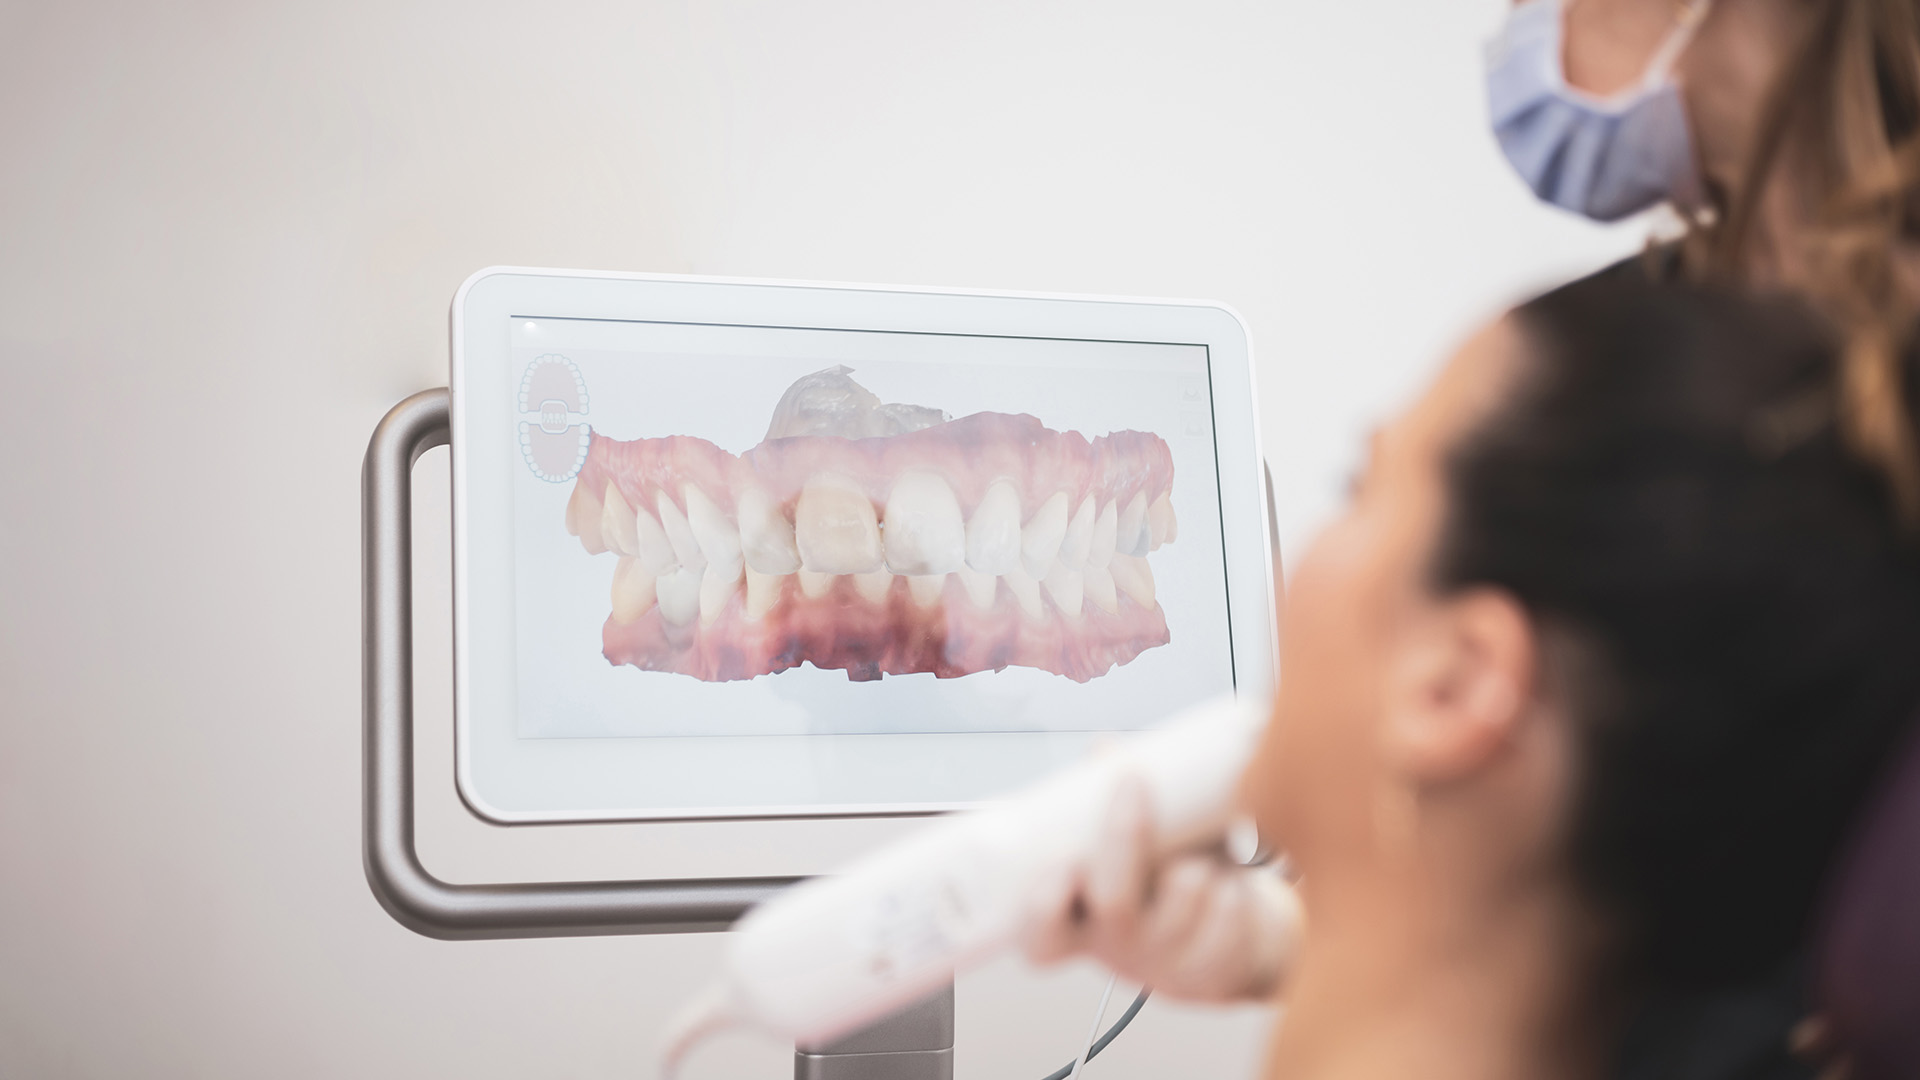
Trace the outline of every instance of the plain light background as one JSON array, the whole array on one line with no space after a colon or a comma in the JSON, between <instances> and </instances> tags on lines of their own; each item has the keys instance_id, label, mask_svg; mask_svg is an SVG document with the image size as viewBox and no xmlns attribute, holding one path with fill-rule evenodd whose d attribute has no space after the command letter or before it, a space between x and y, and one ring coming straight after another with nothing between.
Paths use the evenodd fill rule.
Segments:
<instances>
[{"instance_id":1,"label":"plain light background","mask_svg":"<svg viewBox=\"0 0 1920 1080\"><path fill-rule=\"evenodd\" d=\"M492 263L1223 299L1252 323L1284 545L1296 551L1336 499L1361 437L1478 320L1512 298L1635 249L1640 227L1599 230L1532 204L1485 133L1478 51L1502 0L1059 2L466 0L126 4L0 0L0 362L11 451L0 475L0 1074L9 1077L650 1077L657 1027L714 962L720 936L440 943L393 924L367 892L359 857L358 472L367 435L392 402L445 380L447 304L462 278ZM502 831L477 824L456 803L449 778L445 455L436 451L418 471L421 842L431 869L456 880L821 869L900 826L666 826ZM963 1078L1038 1077L1070 1056L1100 988L1086 967L1034 974L1012 959L961 981L959 1071ZM1089 1077L1252 1076L1268 1014L1153 1004ZM787 1047L733 1038L694 1059L693 1078L787 1076Z\"/></svg>"}]
</instances>

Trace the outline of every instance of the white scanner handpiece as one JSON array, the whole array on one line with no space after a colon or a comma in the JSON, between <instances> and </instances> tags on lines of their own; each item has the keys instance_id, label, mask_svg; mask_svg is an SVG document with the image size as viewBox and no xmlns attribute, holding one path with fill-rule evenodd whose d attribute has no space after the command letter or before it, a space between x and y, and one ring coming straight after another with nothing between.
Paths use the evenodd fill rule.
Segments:
<instances>
[{"instance_id":1,"label":"white scanner handpiece","mask_svg":"<svg viewBox=\"0 0 1920 1080\"><path fill-rule=\"evenodd\" d=\"M1225 835L1238 780L1265 724L1265 703L1223 699L1193 708L1164 725L979 810L955 815L851 865L843 873L802 883L750 912L730 936L721 981L697 1015L682 1018L678 1049L717 1025L744 1024L809 1045L819 1045L911 1003L1016 940L1038 885L1057 867L1090 853L1122 777L1137 776L1147 787L1156 840L1167 852L1195 846Z\"/></svg>"}]
</instances>

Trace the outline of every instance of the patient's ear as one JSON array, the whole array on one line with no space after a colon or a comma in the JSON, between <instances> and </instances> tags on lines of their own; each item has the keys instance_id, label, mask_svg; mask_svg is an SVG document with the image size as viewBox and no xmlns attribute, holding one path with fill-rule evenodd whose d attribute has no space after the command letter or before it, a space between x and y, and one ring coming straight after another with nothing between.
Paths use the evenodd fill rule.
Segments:
<instances>
[{"instance_id":1,"label":"patient's ear","mask_svg":"<svg viewBox=\"0 0 1920 1080\"><path fill-rule=\"evenodd\" d=\"M1477 587L1434 603L1409 629L1389 669L1383 735L1389 767L1416 781L1442 781L1471 773L1499 754L1519 730L1533 695L1538 645L1531 620L1516 598L1500 590Z\"/></svg>"}]
</instances>

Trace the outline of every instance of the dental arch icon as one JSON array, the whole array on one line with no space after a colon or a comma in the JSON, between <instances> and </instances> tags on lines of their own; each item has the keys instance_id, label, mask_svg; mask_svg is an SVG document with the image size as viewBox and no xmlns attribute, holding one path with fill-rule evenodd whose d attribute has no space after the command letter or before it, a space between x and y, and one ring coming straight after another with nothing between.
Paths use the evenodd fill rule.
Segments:
<instances>
[{"instance_id":1,"label":"dental arch icon","mask_svg":"<svg viewBox=\"0 0 1920 1080\"><path fill-rule=\"evenodd\" d=\"M559 483L575 478L587 460L592 428L583 419L588 412L589 399L584 381L576 365L566 356L548 353L534 359L523 376L517 402L520 414L537 414L537 418L520 420L519 440L525 464L542 480Z\"/></svg>"},{"instance_id":2,"label":"dental arch icon","mask_svg":"<svg viewBox=\"0 0 1920 1080\"><path fill-rule=\"evenodd\" d=\"M1176 538L1170 449L1151 432L1119 431L1095 438L1047 429L1035 416L985 412L954 419L933 408L882 403L839 366L802 377L780 399L764 442L736 456L701 438L684 436L620 441L592 433L566 511L566 526L590 554L617 555L602 649L608 662L714 681L746 679L811 663L860 681L924 671L945 678L1015 666L1038 668L1084 683L1171 639L1145 555Z\"/></svg>"}]
</instances>

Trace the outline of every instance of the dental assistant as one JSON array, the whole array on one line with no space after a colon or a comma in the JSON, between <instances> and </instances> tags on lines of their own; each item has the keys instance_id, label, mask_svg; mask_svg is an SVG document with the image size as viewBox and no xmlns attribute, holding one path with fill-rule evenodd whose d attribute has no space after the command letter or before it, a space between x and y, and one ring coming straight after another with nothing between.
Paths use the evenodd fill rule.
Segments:
<instances>
[{"instance_id":1,"label":"dental assistant","mask_svg":"<svg viewBox=\"0 0 1920 1080\"><path fill-rule=\"evenodd\" d=\"M1598 221L1614 221L1665 205L1681 224L1680 234L1649 245L1648 255L1606 272L1798 292L1838 326L1844 335L1836 408L1839 431L1858 455L1884 471L1904 519L1920 523L1920 469L1902 365L1920 308L1920 0L1529 0L1512 8L1486 51L1486 80L1492 130L1500 149L1540 199ZM1098 859L1068 872L1033 916L1027 953L1038 962L1087 953L1121 974L1175 996L1215 1002L1269 997L1285 980L1285 898L1270 868L1250 870L1217 857L1190 855L1155 862L1140 794L1116 800Z\"/></svg>"}]
</instances>

